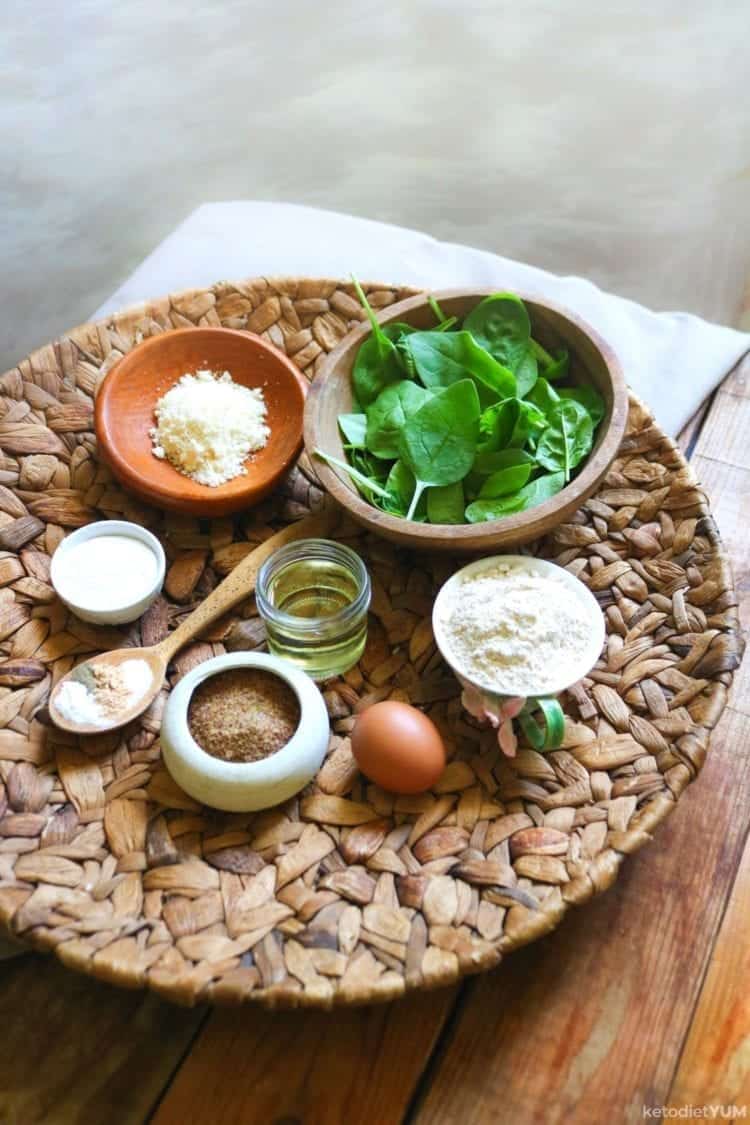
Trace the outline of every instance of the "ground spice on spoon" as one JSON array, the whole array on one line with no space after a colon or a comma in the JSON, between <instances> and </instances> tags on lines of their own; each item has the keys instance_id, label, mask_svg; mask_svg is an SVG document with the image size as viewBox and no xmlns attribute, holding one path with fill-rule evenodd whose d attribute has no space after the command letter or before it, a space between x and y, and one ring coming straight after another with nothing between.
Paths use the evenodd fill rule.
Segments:
<instances>
[{"instance_id":1,"label":"ground spice on spoon","mask_svg":"<svg viewBox=\"0 0 750 1125\"><path fill-rule=\"evenodd\" d=\"M282 678L259 668L237 668L221 672L204 680L194 691L188 709L188 725L193 738L206 753L226 761L242 763L259 761L276 753L291 739L299 724L300 708L296 694Z\"/></svg>"},{"instance_id":2,"label":"ground spice on spoon","mask_svg":"<svg viewBox=\"0 0 750 1125\"><path fill-rule=\"evenodd\" d=\"M62 683L56 698L56 707L65 718L77 724L96 725L110 722L131 709L146 693L152 685L153 675L148 662L134 657L119 664L87 662L75 669L71 677Z\"/></svg>"}]
</instances>

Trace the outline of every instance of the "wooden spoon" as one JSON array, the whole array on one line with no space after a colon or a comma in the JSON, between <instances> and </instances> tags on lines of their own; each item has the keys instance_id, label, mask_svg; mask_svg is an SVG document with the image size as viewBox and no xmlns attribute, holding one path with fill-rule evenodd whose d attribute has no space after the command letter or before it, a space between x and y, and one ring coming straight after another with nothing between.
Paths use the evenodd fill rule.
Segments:
<instances>
[{"instance_id":1,"label":"wooden spoon","mask_svg":"<svg viewBox=\"0 0 750 1125\"><path fill-rule=\"evenodd\" d=\"M130 647L115 650L95 656L80 664L59 681L51 694L48 707L51 720L61 729L77 734L98 734L124 726L146 710L161 689L169 663L178 651L237 603L254 591L257 574L263 562L279 548L294 540L325 535L335 526L339 518L339 510L330 504L319 512L287 527L272 536L245 557L194 611L171 633L157 645L142 648ZM130 707L99 724L77 723L63 715L57 707L56 700L63 684L70 680L89 683L91 665L117 666L131 660L142 660L148 664L152 674L150 686Z\"/></svg>"}]
</instances>

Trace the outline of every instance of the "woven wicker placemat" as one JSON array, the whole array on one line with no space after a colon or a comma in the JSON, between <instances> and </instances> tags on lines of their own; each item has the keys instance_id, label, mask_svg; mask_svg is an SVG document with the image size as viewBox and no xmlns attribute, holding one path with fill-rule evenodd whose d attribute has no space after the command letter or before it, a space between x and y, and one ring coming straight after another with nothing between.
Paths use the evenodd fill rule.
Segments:
<instances>
[{"instance_id":1,"label":"woven wicker placemat","mask_svg":"<svg viewBox=\"0 0 750 1125\"><path fill-rule=\"evenodd\" d=\"M148 986L173 999L319 1006L390 999L410 989L440 985L496 964L503 954L555 928L569 905L581 903L612 884L624 856L644 845L700 769L741 651L731 576L706 499L679 451L635 399L619 457L595 498L535 549L569 568L593 589L607 618L607 643L597 668L566 696L565 748L543 756L526 747L513 762L500 757L494 735L476 727L461 709L457 684L436 653L429 621L434 590L462 560L409 554L355 531L350 541L369 563L374 592L368 644L360 666L324 688L332 727L330 752L313 786L280 808L256 814L222 814L202 807L179 790L161 764L158 731L167 689L141 721L119 733L78 741L49 726L44 709L51 685L78 660L119 645L157 642L259 541L281 523L299 518L324 500L304 454L279 495L238 519L203 522L153 511L122 491L96 458L91 399L101 378L120 356L145 336L183 325L218 324L257 331L286 351L309 377L362 313L349 286L330 281L260 279L174 295L80 328L36 352L0 379L0 917L16 937L55 952L67 966L122 985ZM169 563L164 594L137 625L120 630L91 627L66 612L49 585L49 558L66 532L101 516L141 521L162 537ZM358 709L387 697L411 701L425 708L443 732L451 761L433 792L416 797L395 797L365 782L353 763L348 736ZM210 655L263 644L262 629L251 600L175 659L169 684ZM368 286L370 302L380 308L414 291Z\"/></svg>"}]
</instances>

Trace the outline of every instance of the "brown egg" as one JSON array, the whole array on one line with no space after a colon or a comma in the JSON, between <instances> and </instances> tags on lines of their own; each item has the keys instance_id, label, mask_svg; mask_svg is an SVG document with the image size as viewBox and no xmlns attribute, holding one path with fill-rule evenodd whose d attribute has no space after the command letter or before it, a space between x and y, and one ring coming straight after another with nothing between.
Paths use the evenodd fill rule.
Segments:
<instances>
[{"instance_id":1,"label":"brown egg","mask_svg":"<svg viewBox=\"0 0 750 1125\"><path fill-rule=\"evenodd\" d=\"M402 702L385 701L372 705L359 715L351 735L352 751L360 769L369 779L384 789L392 792L406 794L418 793L428 789L437 781L445 767L445 748L440 734L434 723L418 709Z\"/></svg>"}]
</instances>

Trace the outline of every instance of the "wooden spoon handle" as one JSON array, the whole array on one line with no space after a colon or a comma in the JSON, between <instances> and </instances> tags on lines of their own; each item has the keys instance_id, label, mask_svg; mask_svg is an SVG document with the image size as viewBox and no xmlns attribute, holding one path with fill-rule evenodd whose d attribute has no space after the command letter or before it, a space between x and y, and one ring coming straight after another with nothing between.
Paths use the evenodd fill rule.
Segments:
<instances>
[{"instance_id":1,"label":"wooden spoon handle","mask_svg":"<svg viewBox=\"0 0 750 1125\"><path fill-rule=\"evenodd\" d=\"M338 522L339 516L337 508L329 502L321 511L288 526L267 539L257 548L247 555L175 631L169 634L156 648L167 664L179 650L237 603L251 594L254 589L258 571L265 560L279 548L294 540L325 535Z\"/></svg>"}]
</instances>

